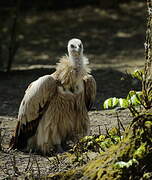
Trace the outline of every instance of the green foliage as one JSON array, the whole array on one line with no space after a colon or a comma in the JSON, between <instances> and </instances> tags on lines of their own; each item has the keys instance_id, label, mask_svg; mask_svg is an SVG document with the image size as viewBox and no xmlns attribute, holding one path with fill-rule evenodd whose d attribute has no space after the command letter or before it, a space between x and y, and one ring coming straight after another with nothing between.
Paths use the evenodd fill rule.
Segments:
<instances>
[{"instance_id":1,"label":"green foliage","mask_svg":"<svg viewBox=\"0 0 152 180\"><path fill-rule=\"evenodd\" d=\"M115 97L114 98L110 98L105 101L104 104L104 109L107 109L117 107L119 103L119 99Z\"/></svg>"},{"instance_id":2,"label":"green foliage","mask_svg":"<svg viewBox=\"0 0 152 180\"><path fill-rule=\"evenodd\" d=\"M106 100L105 100L103 105L104 109L112 109L117 107L124 108L129 108L131 112L134 116L138 115L139 113L136 108L136 107L141 106L145 108L143 109L150 109L152 106L152 89L151 87L149 88L145 88L141 90L143 91L137 91L131 90L128 94L126 98L115 98L117 97L110 98ZM136 70L131 74L132 78L135 78L139 80L144 84L144 78L143 78L145 75L143 70Z\"/></svg>"},{"instance_id":3,"label":"green foliage","mask_svg":"<svg viewBox=\"0 0 152 180\"><path fill-rule=\"evenodd\" d=\"M129 105L138 106L136 105L141 105L142 103L142 91L137 91L139 92L134 91L130 91L126 99L129 103Z\"/></svg>"},{"instance_id":4,"label":"green foliage","mask_svg":"<svg viewBox=\"0 0 152 180\"><path fill-rule=\"evenodd\" d=\"M113 97L115 98L110 98L106 100L105 101L103 107L104 105L104 109L111 109L117 107L125 108L129 108L131 106L137 106L143 104L141 103L142 99L142 92L140 91L138 92L134 91L130 91L126 98L119 98Z\"/></svg>"},{"instance_id":5,"label":"green foliage","mask_svg":"<svg viewBox=\"0 0 152 180\"><path fill-rule=\"evenodd\" d=\"M146 114L144 113L134 118L131 128L127 129L123 135L123 138L114 145L114 141L112 140L117 133L118 133L117 129L110 130L106 136L100 135L97 137L93 136L89 136L82 139L82 143L87 143L95 139L99 144L104 143L109 142L109 136L111 140L110 141L113 145L109 145L109 148L105 147L105 151L99 154L96 158L89 162L85 165L72 171L63 172L63 173L52 176L53 178L58 177L62 179L100 179L104 180L108 179L113 180L117 180L140 179L147 180L152 178L152 165L150 160L152 159L152 113ZM85 144L82 145L85 147Z\"/></svg>"},{"instance_id":6,"label":"green foliage","mask_svg":"<svg viewBox=\"0 0 152 180\"><path fill-rule=\"evenodd\" d=\"M143 76L144 72L145 71L137 69L132 73L132 77L137 79L141 81L143 80Z\"/></svg>"},{"instance_id":7,"label":"green foliage","mask_svg":"<svg viewBox=\"0 0 152 180\"><path fill-rule=\"evenodd\" d=\"M139 163L136 159L132 159L127 162L121 161L115 163L114 166L114 167L119 169L122 168L128 168L134 165L140 164Z\"/></svg>"},{"instance_id":8,"label":"green foliage","mask_svg":"<svg viewBox=\"0 0 152 180\"><path fill-rule=\"evenodd\" d=\"M144 144L140 144L142 145L134 152L133 157L137 159L142 159L144 154L146 153L146 143L142 143Z\"/></svg>"},{"instance_id":9,"label":"green foliage","mask_svg":"<svg viewBox=\"0 0 152 180\"><path fill-rule=\"evenodd\" d=\"M152 179L152 173L151 173L147 172L149 173L144 173L143 178L143 180L148 180Z\"/></svg>"},{"instance_id":10,"label":"green foliage","mask_svg":"<svg viewBox=\"0 0 152 180\"><path fill-rule=\"evenodd\" d=\"M111 145L116 144L120 141L121 138L119 134L119 130L117 128L113 128L107 132L107 135L101 135L91 136L87 136L83 138L80 140L80 144L84 147L85 147L86 150L91 150L97 152L101 152L106 150L107 147L108 149Z\"/></svg>"},{"instance_id":11,"label":"green foliage","mask_svg":"<svg viewBox=\"0 0 152 180\"><path fill-rule=\"evenodd\" d=\"M85 164L86 154L83 154L90 151L92 152L96 152L100 153L105 152L107 148L111 147L112 145L117 144L119 143L122 137L120 137L120 131L116 128L112 128L111 130L107 131L107 135L100 135L86 136L79 141L79 143L78 143L73 147L72 151L75 155L75 158L73 162L77 162L82 165L84 162Z\"/></svg>"}]
</instances>

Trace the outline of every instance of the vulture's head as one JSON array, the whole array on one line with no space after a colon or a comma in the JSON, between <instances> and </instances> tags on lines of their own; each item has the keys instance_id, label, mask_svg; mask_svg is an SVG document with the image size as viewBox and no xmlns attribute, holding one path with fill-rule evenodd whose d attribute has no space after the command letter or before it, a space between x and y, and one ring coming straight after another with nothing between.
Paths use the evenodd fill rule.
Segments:
<instances>
[{"instance_id":1,"label":"vulture's head","mask_svg":"<svg viewBox=\"0 0 152 180\"><path fill-rule=\"evenodd\" d=\"M68 43L68 51L69 57L76 59L79 59L83 54L83 45L80 39L73 38L75 39L71 39Z\"/></svg>"}]
</instances>

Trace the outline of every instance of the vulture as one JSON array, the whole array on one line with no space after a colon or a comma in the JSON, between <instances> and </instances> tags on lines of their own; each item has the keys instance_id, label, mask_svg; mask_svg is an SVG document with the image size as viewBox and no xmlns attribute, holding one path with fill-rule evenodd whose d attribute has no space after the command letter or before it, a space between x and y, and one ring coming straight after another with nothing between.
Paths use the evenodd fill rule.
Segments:
<instances>
[{"instance_id":1,"label":"vulture","mask_svg":"<svg viewBox=\"0 0 152 180\"><path fill-rule=\"evenodd\" d=\"M56 66L55 72L49 75L45 75L39 78L33 82L29 85L22 100L19 108L18 119L16 127L14 133L11 138L9 146L9 149L16 149L28 152L32 151L41 153L45 155L50 153L51 149L55 149L55 151L59 152L63 152L65 144L68 140L74 140L89 134L90 125L89 120L88 112L93 104L95 100L96 92L96 82L94 78L90 73L90 69L88 66L89 63L87 58L83 54L83 45L80 39L73 38L69 41L67 47L68 51L68 55L63 56L59 61Z\"/></svg>"}]
</instances>

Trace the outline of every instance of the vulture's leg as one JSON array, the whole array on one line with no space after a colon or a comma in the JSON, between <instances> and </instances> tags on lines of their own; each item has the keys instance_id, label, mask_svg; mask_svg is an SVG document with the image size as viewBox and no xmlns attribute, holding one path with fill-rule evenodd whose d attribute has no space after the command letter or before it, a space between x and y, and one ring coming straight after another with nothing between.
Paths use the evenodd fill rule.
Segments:
<instances>
[{"instance_id":1,"label":"vulture's leg","mask_svg":"<svg viewBox=\"0 0 152 180\"><path fill-rule=\"evenodd\" d=\"M61 144L63 148L66 152L70 147L68 142L67 144L67 140L64 140L64 142L63 140Z\"/></svg>"},{"instance_id":2,"label":"vulture's leg","mask_svg":"<svg viewBox=\"0 0 152 180\"><path fill-rule=\"evenodd\" d=\"M49 148L48 143L44 143L43 146L43 154L46 155L47 155L48 151L49 153Z\"/></svg>"},{"instance_id":3,"label":"vulture's leg","mask_svg":"<svg viewBox=\"0 0 152 180\"><path fill-rule=\"evenodd\" d=\"M56 144L55 146L55 150L59 153L63 153L64 151L61 145L62 144Z\"/></svg>"}]
</instances>

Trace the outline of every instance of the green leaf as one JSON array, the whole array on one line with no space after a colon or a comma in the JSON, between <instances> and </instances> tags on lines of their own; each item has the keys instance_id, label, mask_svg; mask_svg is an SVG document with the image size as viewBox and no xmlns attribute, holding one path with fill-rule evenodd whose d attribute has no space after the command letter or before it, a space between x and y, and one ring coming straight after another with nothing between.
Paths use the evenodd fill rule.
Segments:
<instances>
[{"instance_id":1,"label":"green leaf","mask_svg":"<svg viewBox=\"0 0 152 180\"><path fill-rule=\"evenodd\" d=\"M132 74L132 77L142 81L143 74L143 70L136 69Z\"/></svg>"},{"instance_id":2,"label":"green leaf","mask_svg":"<svg viewBox=\"0 0 152 180\"><path fill-rule=\"evenodd\" d=\"M134 158L138 158L139 159L143 158L144 154L145 156L146 148L146 143L145 143L141 145L135 152L133 156Z\"/></svg>"},{"instance_id":3,"label":"green leaf","mask_svg":"<svg viewBox=\"0 0 152 180\"><path fill-rule=\"evenodd\" d=\"M84 137L79 141L83 143L93 140L94 136L86 136Z\"/></svg>"},{"instance_id":4,"label":"green leaf","mask_svg":"<svg viewBox=\"0 0 152 180\"><path fill-rule=\"evenodd\" d=\"M106 100L105 101L103 107L104 105L104 109L106 109L113 108L117 106L119 102L119 99L115 97L114 98L110 98Z\"/></svg>"},{"instance_id":5,"label":"green leaf","mask_svg":"<svg viewBox=\"0 0 152 180\"><path fill-rule=\"evenodd\" d=\"M119 162L117 162L113 165L117 168L128 168L134 164L138 164L138 161L136 159L132 159L127 162L121 161Z\"/></svg>"},{"instance_id":6,"label":"green leaf","mask_svg":"<svg viewBox=\"0 0 152 180\"><path fill-rule=\"evenodd\" d=\"M94 140L97 142L101 142L105 140L105 135L100 135L99 137Z\"/></svg>"},{"instance_id":7,"label":"green leaf","mask_svg":"<svg viewBox=\"0 0 152 180\"><path fill-rule=\"evenodd\" d=\"M137 105L141 104L142 94L142 92L141 91L135 92L137 91L130 91L127 97L127 99L129 103L129 104L137 106L135 105Z\"/></svg>"},{"instance_id":8,"label":"green leaf","mask_svg":"<svg viewBox=\"0 0 152 180\"><path fill-rule=\"evenodd\" d=\"M126 99L120 98L119 101L119 106L123 108L128 108L129 106L129 101Z\"/></svg>"},{"instance_id":9,"label":"green leaf","mask_svg":"<svg viewBox=\"0 0 152 180\"><path fill-rule=\"evenodd\" d=\"M93 144L93 141L89 141L87 144L87 146L93 146L94 142Z\"/></svg>"},{"instance_id":10,"label":"green leaf","mask_svg":"<svg viewBox=\"0 0 152 180\"><path fill-rule=\"evenodd\" d=\"M113 128L108 131L108 133L111 137L112 136L118 135L119 131L118 133L118 128L113 127Z\"/></svg>"},{"instance_id":11,"label":"green leaf","mask_svg":"<svg viewBox=\"0 0 152 180\"><path fill-rule=\"evenodd\" d=\"M132 91L129 92L126 99L129 100L130 100L132 96L136 94L136 92L132 90Z\"/></svg>"},{"instance_id":12,"label":"green leaf","mask_svg":"<svg viewBox=\"0 0 152 180\"><path fill-rule=\"evenodd\" d=\"M131 103L132 105L136 105L140 104L140 102L138 98L137 99L137 95L133 95L131 98Z\"/></svg>"},{"instance_id":13,"label":"green leaf","mask_svg":"<svg viewBox=\"0 0 152 180\"><path fill-rule=\"evenodd\" d=\"M112 99L112 106L115 107L118 105L119 101L119 99L115 97L113 98Z\"/></svg>"},{"instance_id":14,"label":"green leaf","mask_svg":"<svg viewBox=\"0 0 152 180\"><path fill-rule=\"evenodd\" d=\"M110 138L107 138L106 140L100 143L99 144L102 149L109 148L112 144L113 146L113 144Z\"/></svg>"},{"instance_id":15,"label":"green leaf","mask_svg":"<svg viewBox=\"0 0 152 180\"><path fill-rule=\"evenodd\" d=\"M115 144L117 144L119 141L120 143L121 137L119 136L113 136L111 137L115 140Z\"/></svg>"},{"instance_id":16,"label":"green leaf","mask_svg":"<svg viewBox=\"0 0 152 180\"><path fill-rule=\"evenodd\" d=\"M108 98L110 99L105 100L104 105L104 109L107 109L112 108L112 98Z\"/></svg>"},{"instance_id":17,"label":"green leaf","mask_svg":"<svg viewBox=\"0 0 152 180\"><path fill-rule=\"evenodd\" d=\"M100 141L101 141L105 140L105 135L100 134L102 135L99 136Z\"/></svg>"}]
</instances>

